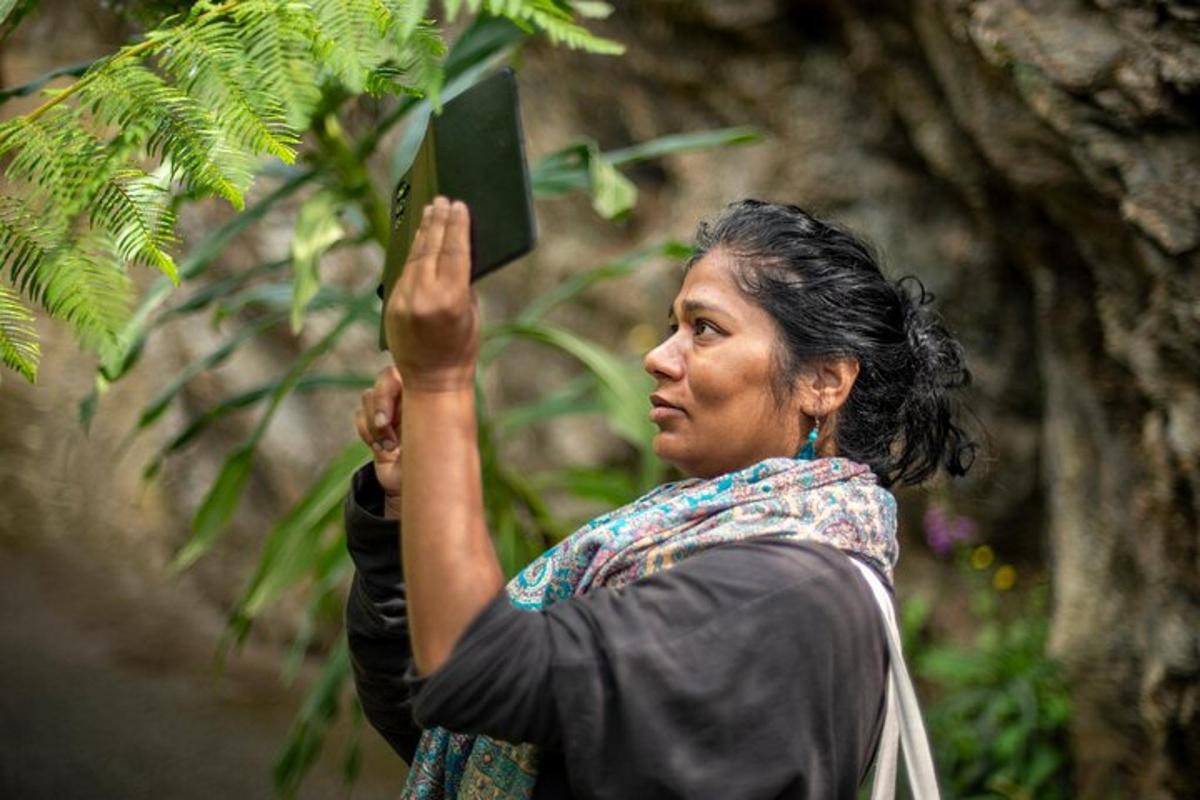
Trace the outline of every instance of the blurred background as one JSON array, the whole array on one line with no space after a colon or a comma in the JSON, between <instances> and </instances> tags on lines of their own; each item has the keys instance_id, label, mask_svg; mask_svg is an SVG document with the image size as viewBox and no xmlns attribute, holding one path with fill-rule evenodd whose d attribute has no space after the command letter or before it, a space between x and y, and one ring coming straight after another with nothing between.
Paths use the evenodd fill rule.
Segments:
<instances>
[{"instance_id":1,"label":"blurred background","mask_svg":"<svg viewBox=\"0 0 1200 800\"><path fill-rule=\"evenodd\" d=\"M1162 0L930 0L848 3L771 0L562 2L593 35L625 46L620 55L567 47L480 12L432 4L427 13L449 48L448 87L500 62L516 67L541 239L536 251L478 284L490 336L481 383L489 522L510 573L580 522L673 476L649 454L642 354L656 342L697 222L743 196L793 203L850 227L877 246L889 275L918 274L966 350L975 378L969 401L986 444L968 478L900 493L902 554L897 576L908 651L949 797L1200 798L1200 7ZM377 219L429 104L403 92L369 96L336 66L301 123L296 165L261 162L242 211L199 190L178 203L174 256L185 279L170 293L152 267L128 268L144 324L116 357L81 350L67 323L37 315L41 354L36 385L5 369L0 392L0 796L16 798L384 797L396 795L405 767L358 714L347 678L340 615L348 574L339 520L348 472L367 459L352 430L358 392L389 359L375 345L379 309L368 302L383 266ZM21 3L0 29L0 119L10 120L45 103L30 83L116 51L191 2Z\"/></svg>"}]
</instances>

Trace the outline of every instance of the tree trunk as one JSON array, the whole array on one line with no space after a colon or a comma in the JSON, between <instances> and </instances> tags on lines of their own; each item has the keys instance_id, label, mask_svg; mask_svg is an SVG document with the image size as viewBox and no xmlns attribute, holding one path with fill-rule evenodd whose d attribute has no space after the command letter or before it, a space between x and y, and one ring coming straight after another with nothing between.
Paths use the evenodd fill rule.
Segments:
<instances>
[{"instance_id":1,"label":"tree trunk","mask_svg":"<svg viewBox=\"0 0 1200 800\"><path fill-rule=\"evenodd\" d=\"M1041 462L1055 591L1051 648L1070 668L1077 710L1073 730L1081 796L1200 797L1200 472L1200 217L1200 93L1200 11L1170 2L1031 3L918 0L912 3L840 4L850 59L875 94L892 108L936 179L950 182L1033 287L1037 364L1044 393Z\"/></svg>"}]
</instances>

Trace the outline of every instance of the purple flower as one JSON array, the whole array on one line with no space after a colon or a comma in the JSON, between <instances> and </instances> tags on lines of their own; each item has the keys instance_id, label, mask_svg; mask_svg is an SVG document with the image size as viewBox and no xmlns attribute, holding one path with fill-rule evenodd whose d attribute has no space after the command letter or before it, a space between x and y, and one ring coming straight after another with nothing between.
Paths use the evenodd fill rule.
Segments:
<instances>
[{"instance_id":1,"label":"purple flower","mask_svg":"<svg viewBox=\"0 0 1200 800\"><path fill-rule=\"evenodd\" d=\"M934 502L929 504L923 517L923 530L926 542L932 551L941 558L950 554L956 544L972 540L977 532L977 524L971 518L964 516L951 516L942 504Z\"/></svg>"}]
</instances>

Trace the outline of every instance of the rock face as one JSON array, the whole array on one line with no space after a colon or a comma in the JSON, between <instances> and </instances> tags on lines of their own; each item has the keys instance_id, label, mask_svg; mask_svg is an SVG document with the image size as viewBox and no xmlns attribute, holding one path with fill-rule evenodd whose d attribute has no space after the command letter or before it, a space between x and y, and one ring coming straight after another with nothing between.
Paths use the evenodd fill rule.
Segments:
<instances>
[{"instance_id":1,"label":"rock face","mask_svg":"<svg viewBox=\"0 0 1200 800\"><path fill-rule=\"evenodd\" d=\"M1186 3L1101 0L1095 3L948 0L795 4L762 2L641 3L621 10L612 23L634 52L606 80L656 85L658 117L687 128L692 116L758 124L777 137L770 147L704 176L682 176L682 195L703 201L748 190L826 209L874 237L895 263L918 270L941 294L946 315L962 333L979 374L979 406L995 440L996 469L975 490L993 524L1004 515L1028 527L1042 506L1054 578L1052 650L1071 668L1078 703L1074 730L1081 796L1200 797L1200 471L1200 10Z\"/></svg>"},{"instance_id":2,"label":"rock face","mask_svg":"<svg viewBox=\"0 0 1200 800\"><path fill-rule=\"evenodd\" d=\"M996 1L888 3L870 13L846 3L845 40L863 83L890 105L932 173L951 184L986 234L1032 287L1033 338L1043 391L1040 475L1045 491L1056 597L1051 646L1074 673L1078 714L1074 728L1084 796L1101 796L1116 785L1137 797L1197 796L1200 787L1194 765L1200 762L1200 565L1197 547L1200 530L1200 304L1200 119L1200 12L1172 3L1029 3Z\"/></svg>"}]
</instances>

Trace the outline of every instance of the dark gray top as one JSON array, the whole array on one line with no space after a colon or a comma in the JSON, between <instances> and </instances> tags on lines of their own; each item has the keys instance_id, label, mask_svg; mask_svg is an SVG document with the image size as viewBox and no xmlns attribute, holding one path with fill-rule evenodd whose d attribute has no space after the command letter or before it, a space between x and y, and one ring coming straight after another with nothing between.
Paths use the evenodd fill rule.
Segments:
<instances>
[{"instance_id":1,"label":"dark gray top","mask_svg":"<svg viewBox=\"0 0 1200 800\"><path fill-rule=\"evenodd\" d=\"M882 727L886 657L880 613L863 578L843 554L825 545L766 538L724 545L694 555L674 567L620 588L600 589L535 612L514 608L501 591L468 626L447 661L429 677L418 679L412 669L397 521L382 520L382 494L370 463L356 473L344 508L348 543L356 569L345 615L355 682L367 718L405 760L410 762L423 726L436 726L544 747L534 798L853 798L870 765Z\"/></svg>"}]
</instances>

